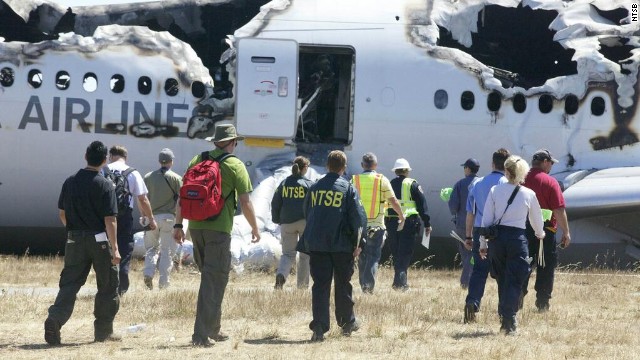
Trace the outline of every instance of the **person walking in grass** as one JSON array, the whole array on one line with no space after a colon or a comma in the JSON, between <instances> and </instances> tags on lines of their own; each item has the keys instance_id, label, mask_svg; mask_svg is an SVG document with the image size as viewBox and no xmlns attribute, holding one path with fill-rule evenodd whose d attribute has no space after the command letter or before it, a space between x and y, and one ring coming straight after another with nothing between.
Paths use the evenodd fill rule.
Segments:
<instances>
[{"instance_id":1,"label":"person walking in grass","mask_svg":"<svg viewBox=\"0 0 640 360\"><path fill-rule=\"evenodd\" d=\"M245 138L238 135L234 126L230 124L216 125L213 137L208 138L216 148L207 153L196 155L190 162L188 168L193 167L205 160L203 154L210 159L219 159L219 166L221 177L221 196L227 198L221 211L214 220L189 220L189 229L193 243L195 261L201 273L192 342L193 346L210 347L216 342L228 340L228 335L221 331L222 304L231 268L231 256L230 247L234 216L238 199L244 216L251 228L252 242L259 242L260 235L254 209L250 197L252 186L249 175L243 162L235 156L227 155L233 153L239 141ZM174 239L179 243L184 242L183 217L180 199L176 208L176 219L174 227ZM183 175L183 183L187 179Z\"/></svg>"},{"instance_id":2,"label":"person walking in grass","mask_svg":"<svg viewBox=\"0 0 640 360\"><path fill-rule=\"evenodd\" d=\"M299 237L303 233L306 222L304 217L303 206L304 200L309 188L313 182L305 177L311 161L305 157L299 156L294 159L292 167L292 174L282 181L276 190L271 202L272 221L280 225L282 241L282 254L276 275L275 289L282 289L289 273L296 260L296 247ZM309 255L300 252L297 267L297 288L302 289L308 288L309 278Z\"/></svg>"},{"instance_id":3,"label":"person walking in grass","mask_svg":"<svg viewBox=\"0 0 640 360\"><path fill-rule=\"evenodd\" d=\"M98 291L95 297L94 314L94 338L96 342L113 341L120 340L120 336L113 333L113 321L119 309L118 277L120 258L117 240L117 203L113 184L99 173L107 158L107 148L101 141L94 141L86 149L85 158L87 166L70 177L64 182L58 201L59 217L67 232L64 261L64 267L60 275L59 290L54 303L48 310L48 316L44 324L46 342L50 345L61 345L61 328L70 318L74 308L77 294L85 282L93 266Z\"/></svg>"},{"instance_id":4,"label":"person walking in grass","mask_svg":"<svg viewBox=\"0 0 640 360\"><path fill-rule=\"evenodd\" d=\"M312 312L313 318L309 326L313 333L310 341L324 341L324 334L330 330L330 316L329 309L332 278L334 282L335 314L338 326L342 328L343 335L349 336L360 328L353 310L352 286L350 281L354 271L354 259L359 255L364 244L362 240L363 232L367 225L367 218L357 192L351 183L342 177L346 168L347 159L344 152L336 150L328 155L327 165L328 173L311 187L305 199L304 207L306 218L306 226L297 246L297 250L310 255L310 272L313 280L312 293Z\"/></svg>"},{"instance_id":5,"label":"person walking in grass","mask_svg":"<svg viewBox=\"0 0 640 360\"><path fill-rule=\"evenodd\" d=\"M504 163L505 176L509 183L503 183L492 187L485 203L481 226L485 229L490 226L497 225L497 236L489 241L483 237L480 238L480 256L484 259L488 257L491 264L492 274L496 279L498 287L498 311L501 321L500 330L509 335L515 334L517 329L516 315L522 287L530 271L530 259L525 230L527 221L533 230L535 237L534 241L541 242L545 237L541 209L534 191L521 185L529 171L529 166L524 160L517 156L512 155Z\"/></svg>"}]
</instances>

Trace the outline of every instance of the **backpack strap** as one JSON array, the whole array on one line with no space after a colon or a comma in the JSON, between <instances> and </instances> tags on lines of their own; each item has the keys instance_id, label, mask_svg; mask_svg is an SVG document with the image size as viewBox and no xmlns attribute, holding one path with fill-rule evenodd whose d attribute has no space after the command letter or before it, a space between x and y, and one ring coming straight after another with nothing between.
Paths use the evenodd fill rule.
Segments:
<instances>
[{"instance_id":1,"label":"backpack strap","mask_svg":"<svg viewBox=\"0 0 640 360\"><path fill-rule=\"evenodd\" d=\"M130 167L128 168L123 172L122 171L123 176L127 177L130 174L137 169L134 169L136 168Z\"/></svg>"},{"instance_id":2,"label":"backpack strap","mask_svg":"<svg viewBox=\"0 0 640 360\"><path fill-rule=\"evenodd\" d=\"M213 159L215 161L221 164L222 164L224 160L231 157L235 157L236 156L230 153L224 153L219 156ZM235 193L235 190L233 190L225 197L224 196L225 203L231 196L231 195ZM234 209L237 209L237 205L235 197L234 198ZM208 157L208 152L207 155Z\"/></svg>"}]
</instances>

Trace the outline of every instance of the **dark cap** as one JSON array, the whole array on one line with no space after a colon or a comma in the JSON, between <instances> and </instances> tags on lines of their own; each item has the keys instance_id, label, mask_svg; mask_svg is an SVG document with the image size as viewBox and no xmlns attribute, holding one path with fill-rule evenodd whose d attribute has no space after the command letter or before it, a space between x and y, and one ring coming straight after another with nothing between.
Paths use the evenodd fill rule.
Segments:
<instances>
[{"instance_id":1,"label":"dark cap","mask_svg":"<svg viewBox=\"0 0 640 360\"><path fill-rule=\"evenodd\" d=\"M549 150L545 149L540 149L534 153L532 159L535 161L541 161L548 160L553 162L554 163L558 163L559 161L553 157Z\"/></svg>"},{"instance_id":2,"label":"dark cap","mask_svg":"<svg viewBox=\"0 0 640 360\"><path fill-rule=\"evenodd\" d=\"M467 167L473 171L478 171L480 166L479 161L473 158L470 158L466 160L465 163L461 164L461 166Z\"/></svg>"}]
</instances>

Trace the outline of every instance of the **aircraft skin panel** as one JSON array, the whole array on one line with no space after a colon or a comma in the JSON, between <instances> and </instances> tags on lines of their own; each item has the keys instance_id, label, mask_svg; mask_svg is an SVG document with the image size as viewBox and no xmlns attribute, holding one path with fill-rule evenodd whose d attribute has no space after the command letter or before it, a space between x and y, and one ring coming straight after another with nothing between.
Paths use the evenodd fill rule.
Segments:
<instances>
[{"instance_id":1,"label":"aircraft skin panel","mask_svg":"<svg viewBox=\"0 0 640 360\"><path fill-rule=\"evenodd\" d=\"M640 167L627 167L625 168L613 168L596 171L588 175L564 191L568 215L573 219L615 214L636 211L640 211Z\"/></svg>"}]
</instances>

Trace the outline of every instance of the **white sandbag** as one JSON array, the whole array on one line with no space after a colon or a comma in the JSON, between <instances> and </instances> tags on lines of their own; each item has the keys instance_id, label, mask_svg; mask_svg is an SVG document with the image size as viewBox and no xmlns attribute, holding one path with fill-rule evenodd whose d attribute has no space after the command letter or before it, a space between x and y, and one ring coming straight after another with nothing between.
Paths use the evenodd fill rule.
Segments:
<instances>
[{"instance_id":1,"label":"white sandbag","mask_svg":"<svg viewBox=\"0 0 640 360\"><path fill-rule=\"evenodd\" d=\"M281 253L281 246L279 240L269 233L263 232L265 233L261 233L261 240L257 243L250 243L245 246L247 256L246 257L243 263L244 269L250 270L265 271L273 272L278 264Z\"/></svg>"}]
</instances>

